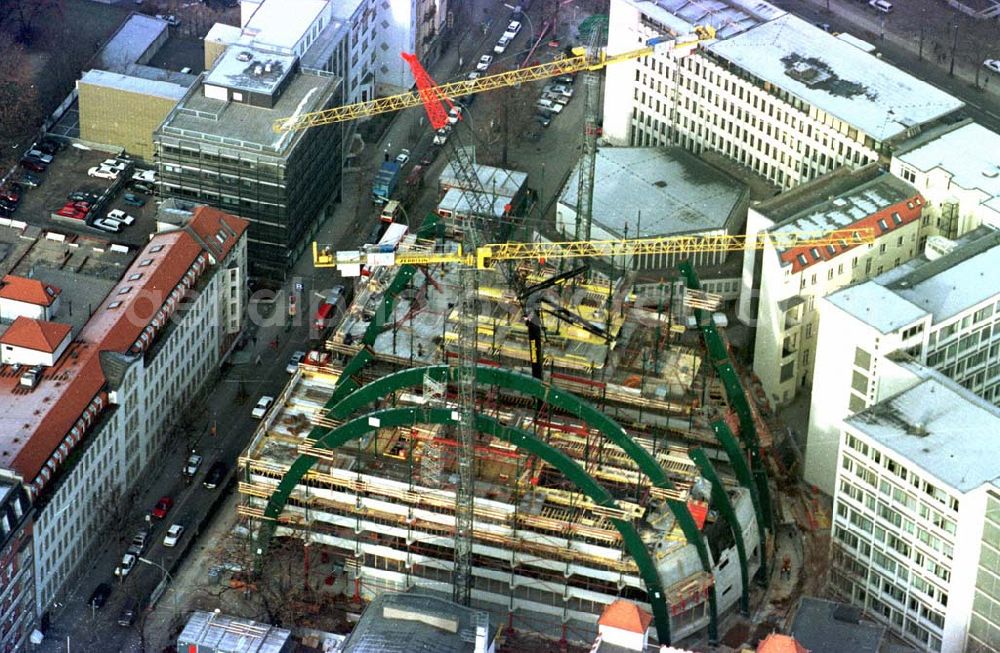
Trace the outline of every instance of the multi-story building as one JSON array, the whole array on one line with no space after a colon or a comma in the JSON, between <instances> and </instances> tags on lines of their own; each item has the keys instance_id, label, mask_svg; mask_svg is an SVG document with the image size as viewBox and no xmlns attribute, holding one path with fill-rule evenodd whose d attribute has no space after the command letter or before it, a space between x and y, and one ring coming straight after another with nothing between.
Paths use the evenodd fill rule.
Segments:
<instances>
[{"instance_id":1,"label":"multi-story building","mask_svg":"<svg viewBox=\"0 0 1000 653\"><path fill-rule=\"evenodd\" d=\"M322 71L301 68L299 58L230 46L217 60L213 68L199 79L166 118L154 136L162 195L216 206L250 221L249 245L252 274L281 278L303 250L307 239L315 233L333 201L340 197L342 160L342 127L329 125L275 134L274 122L302 112L321 110L341 103L342 80Z\"/></svg>"},{"instance_id":2,"label":"multi-story building","mask_svg":"<svg viewBox=\"0 0 1000 653\"><path fill-rule=\"evenodd\" d=\"M33 540L34 608L40 616L100 539L102 530L131 506L127 496L166 442L167 428L210 379L241 328L246 301L246 221L208 207L198 207L185 227L155 234L78 330L67 325L21 317L0 336L1 341L22 324L12 346L4 345L5 363L20 364L20 372L5 374L0 385L0 409L7 424L0 433L2 475L23 483L34 504ZM39 353L52 353L53 362L40 362Z\"/></svg>"},{"instance_id":3,"label":"multi-story building","mask_svg":"<svg viewBox=\"0 0 1000 653\"><path fill-rule=\"evenodd\" d=\"M962 102L894 67L871 54L765 2L730 0L707 7L698 2L611 0L607 50L613 54L639 48L655 37L675 38L694 32L696 26L714 26L717 38L693 48L662 46L654 54L607 68L603 133L614 144L640 146L675 144L697 153L714 149L781 188L790 188L843 165L857 166L878 160L891 144L960 109Z\"/></svg>"},{"instance_id":4,"label":"multi-story building","mask_svg":"<svg viewBox=\"0 0 1000 653\"><path fill-rule=\"evenodd\" d=\"M986 503L982 546L976 571L975 592L972 603L972 608L965 653L988 653L992 651L1000 650L1000 561L1000 501L1000 489L994 486L987 489Z\"/></svg>"},{"instance_id":5,"label":"multi-story building","mask_svg":"<svg viewBox=\"0 0 1000 653\"><path fill-rule=\"evenodd\" d=\"M978 637L992 638L992 646L981 650L996 650L1000 613L990 612L984 594L995 597L997 521L987 510L996 504L1000 468L996 461L996 435L1000 430L1000 409L938 373L912 364L909 387L845 419L840 436L832 530L831 587L836 594L854 603L920 650L949 653L977 650L978 641L970 637L970 621L974 623Z\"/></svg>"},{"instance_id":6,"label":"multi-story building","mask_svg":"<svg viewBox=\"0 0 1000 653\"><path fill-rule=\"evenodd\" d=\"M974 122L966 121L929 132L901 146L894 155L890 165L890 171L919 189L928 201L927 213L931 216L934 233L953 240L984 223L1000 229L1000 168L995 153L1000 150L1000 135Z\"/></svg>"},{"instance_id":7,"label":"multi-story building","mask_svg":"<svg viewBox=\"0 0 1000 653\"><path fill-rule=\"evenodd\" d=\"M896 366L889 364L893 358L907 357L936 370L991 402L1000 402L1000 280L995 271L1000 268L1000 232L988 227L979 227L956 244L948 240L948 247L937 247L939 236L928 240L927 253L873 279L833 293L818 301L820 317L804 474L804 479L830 494L834 491L836 452L843 419L876 403L897 384Z\"/></svg>"},{"instance_id":8,"label":"multi-story building","mask_svg":"<svg viewBox=\"0 0 1000 653\"><path fill-rule=\"evenodd\" d=\"M0 650L4 653L26 650L29 636L34 622L34 580L32 560L32 511L28 494L21 484L8 478L0 471Z\"/></svg>"},{"instance_id":9,"label":"multi-story building","mask_svg":"<svg viewBox=\"0 0 1000 653\"><path fill-rule=\"evenodd\" d=\"M795 398L800 388L812 387L819 316L815 306L816 300L840 288L872 278L911 259L922 250L921 225L922 197L908 184L871 166L852 173L846 170L750 207L747 224L747 234L794 232L826 233L832 230L871 228L876 240L870 245L843 244L814 247L802 246L778 250L768 243L763 250L747 249L744 254L744 278L746 282L740 307L748 311L755 329L754 369L772 405L784 404Z\"/></svg>"}]
</instances>

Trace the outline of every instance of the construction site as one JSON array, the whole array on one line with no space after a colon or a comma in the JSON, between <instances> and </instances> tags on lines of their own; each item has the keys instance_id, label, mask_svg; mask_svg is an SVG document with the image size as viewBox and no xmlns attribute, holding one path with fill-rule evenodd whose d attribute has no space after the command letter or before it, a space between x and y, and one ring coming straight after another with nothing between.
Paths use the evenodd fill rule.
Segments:
<instances>
[{"instance_id":1,"label":"construction site","mask_svg":"<svg viewBox=\"0 0 1000 653\"><path fill-rule=\"evenodd\" d=\"M314 264L356 278L354 298L321 346L309 352L258 428L239 462L240 515L254 533L259 561L273 538L296 538L341 560L354 602L368 601L384 592L419 588L489 612L502 629L580 646L593 642L600 613L618 597L633 600L653 615L653 638L662 645L692 639L718 643L724 616L750 613L754 583L766 585L775 550L771 484L763 453L772 443L730 357L721 326L720 297L702 291L697 275L687 262L663 273L664 282L641 282L630 272L633 256L741 251L764 246L763 238L728 235L589 241L596 130L585 131L576 242L552 243L511 215L496 216L496 197L485 190L473 154L454 134L448 154L469 214L447 222L434 214L392 246L345 253L314 245ZM294 118L276 129L302 129L424 103L433 128L446 124L450 96L606 65L592 55L439 87L411 60L419 92ZM871 238L857 232L791 233L768 238L778 248ZM598 259L612 262L597 274L587 264ZM598 116L588 94L588 125Z\"/></svg>"}]
</instances>

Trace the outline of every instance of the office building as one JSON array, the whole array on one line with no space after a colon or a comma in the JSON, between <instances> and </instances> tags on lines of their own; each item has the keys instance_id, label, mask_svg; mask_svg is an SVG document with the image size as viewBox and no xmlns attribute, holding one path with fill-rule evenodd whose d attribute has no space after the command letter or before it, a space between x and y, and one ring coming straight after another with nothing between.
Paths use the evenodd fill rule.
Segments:
<instances>
[{"instance_id":1,"label":"office building","mask_svg":"<svg viewBox=\"0 0 1000 653\"><path fill-rule=\"evenodd\" d=\"M957 242L929 238L925 254L873 279L833 293L817 301L820 316L804 473L804 479L827 493L833 494L837 446L844 418L872 406L898 383L892 359L909 358L938 371L992 403L1000 402L1000 280L995 271L1000 268L1000 232L988 227L981 227Z\"/></svg>"},{"instance_id":2,"label":"office building","mask_svg":"<svg viewBox=\"0 0 1000 653\"><path fill-rule=\"evenodd\" d=\"M15 651L26 650L34 622L34 581L32 551L33 545L32 522L32 509L28 495L20 483L9 478L0 471L0 651Z\"/></svg>"},{"instance_id":3,"label":"office building","mask_svg":"<svg viewBox=\"0 0 1000 653\"><path fill-rule=\"evenodd\" d=\"M614 144L636 146L679 145L693 152L717 151L781 189L788 189L844 165L857 167L887 156L893 144L958 111L962 102L859 48L765 2L727 0L707 7L699 2L611 0L607 50L612 54L638 49L654 37L677 38L695 31L695 27L714 26L717 39L704 41L693 49L661 45L656 53L607 68L603 129L605 138Z\"/></svg>"}]
</instances>

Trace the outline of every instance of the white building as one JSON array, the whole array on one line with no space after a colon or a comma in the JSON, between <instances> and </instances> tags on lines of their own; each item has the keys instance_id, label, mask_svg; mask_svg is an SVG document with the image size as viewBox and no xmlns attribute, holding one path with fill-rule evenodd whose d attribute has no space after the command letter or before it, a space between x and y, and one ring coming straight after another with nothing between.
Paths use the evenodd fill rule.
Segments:
<instances>
[{"instance_id":1,"label":"white building","mask_svg":"<svg viewBox=\"0 0 1000 653\"><path fill-rule=\"evenodd\" d=\"M983 529L987 518L995 525L996 517L987 515L988 505L995 505L1000 482L1000 463L996 458L996 439L1000 429L1000 410L936 372L914 368L908 388L846 419L840 436L832 533L831 585L835 593L859 606L919 650L946 653L996 649L1000 613L983 614L984 603L978 602L979 633L994 638L988 648L976 649L968 637L978 577L986 581L995 578L998 567L994 556L998 540L996 528ZM985 581L979 588L992 593L994 603L997 592ZM979 577L980 566L986 566L988 577Z\"/></svg>"},{"instance_id":2,"label":"white building","mask_svg":"<svg viewBox=\"0 0 1000 653\"><path fill-rule=\"evenodd\" d=\"M820 317L804 474L806 481L833 495L836 470L836 451L844 419L876 403L888 393L898 391L898 368L891 360L908 357L938 371L991 402L1000 402L1000 275L1000 232L983 226L946 254L929 261L926 254L874 279L836 292L818 301Z\"/></svg>"},{"instance_id":3,"label":"white building","mask_svg":"<svg viewBox=\"0 0 1000 653\"><path fill-rule=\"evenodd\" d=\"M984 223L1000 228L1000 158L996 155L1000 150L1000 135L976 123L967 121L939 133L930 134L902 147L893 157L889 168L892 173L914 185L927 198L931 215L938 234L954 240Z\"/></svg>"},{"instance_id":4,"label":"white building","mask_svg":"<svg viewBox=\"0 0 1000 653\"><path fill-rule=\"evenodd\" d=\"M599 148L596 157L594 178L600 181L594 186L590 238L596 240L694 235L717 235L741 233L750 195L745 185L680 148L637 148ZM556 206L556 227L567 240L575 240L576 229L580 162L578 162L563 188ZM642 269L674 267L677 261L675 255L643 256L635 265ZM724 259L727 252L700 252L690 256L696 265L719 265Z\"/></svg>"},{"instance_id":5,"label":"white building","mask_svg":"<svg viewBox=\"0 0 1000 653\"><path fill-rule=\"evenodd\" d=\"M246 301L246 221L207 207L198 207L184 229L155 234L55 363L43 369L29 389L14 374L0 381L0 412L6 421L0 436L0 475L23 482L36 505L33 566L36 583L34 609L41 615L98 541L98 536L165 443L166 427L177 419L178 411L190 403L216 369L233 338L232 329L240 330Z\"/></svg>"},{"instance_id":6,"label":"white building","mask_svg":"<svg viewBox=\"0 0 1000 653\"><path fill-rule=\"evenodd\" d=\"M887 144L914 134L926 125L958 110L964 103L851 44L765 2L726 0L707 7L702 2L655 0L611 0L608 51L612 54L638 49L654 37L677 37L693 32L695 27L709 25L717 29L717 40L705 42L688 55L686 49L663 50L649 56L608 67L603 126L605 137L614 144L640 146L675 144L697 153L706 150L717 151L782 188L789 188L843 165L856 166L877 160Z\"/></svg>"},{"instance_id":7,"label":"white building","mask_svg":"<svg viewBox=\"0 0 1000 653\"><path fill-rule=\"evenodd\" d=\"M71 326L54 322L42 321L22 316L16 319L0 336L0 363L28 367L39 365L52 367L69 345L71 338Z\"/></svg>"},{"instance_id":8,"label":"white building","mask_svg":"<svg viewBox=\"0 0 1000 653\"><path fill-rule=\"evenodd\" d=\"M39 280L13 275L5 275L0 283L0 321L12 321L21 316L41 320L49 320L59 309L61 289L57 287Z\"/></svg>"},{"instance_id":9,"label":"white building","mask_svg":"<svg viewBox=\"0 0 1000 653\"><path fill-rule=\"evenodd\" d=\"M846 243L816 247L801 246L778 251L769 243L763 250L747 249L744 253L743 292L741 296L741 319L755 326L754 368L772 405L782 405L795 398L800 388L812 387L819 319L816 300L840 288L869 279L895 267L921 253L923 246L921 234L923 199L909 184L873 168L835 175L826 183L814 182L750 207L746 233L810 232L817 235L839 229L872 228L876 239L871 246Z\"/></svg>"}]
</instances>

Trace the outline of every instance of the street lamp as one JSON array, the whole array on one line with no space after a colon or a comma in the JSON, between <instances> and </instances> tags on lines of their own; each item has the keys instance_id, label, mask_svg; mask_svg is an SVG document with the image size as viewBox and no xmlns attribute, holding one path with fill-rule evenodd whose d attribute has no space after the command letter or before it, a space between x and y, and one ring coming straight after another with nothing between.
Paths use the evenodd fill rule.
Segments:
<instances>
[{"instance_id":1,"label":"street lamp","mask_svg":"<svg viewBox=\"0 0 1000 653\"><path fill-rule=\"evenodd\" d=\"M176 620L178 612L177 597L177 593L176 588L173 587L173 580L171 575L163 564L150 560L141 556L137 558L142 563L159 568L163 572L165 581L170 585L171 585L173 610L173 620Z\"/></svg>"}]
</instances>

